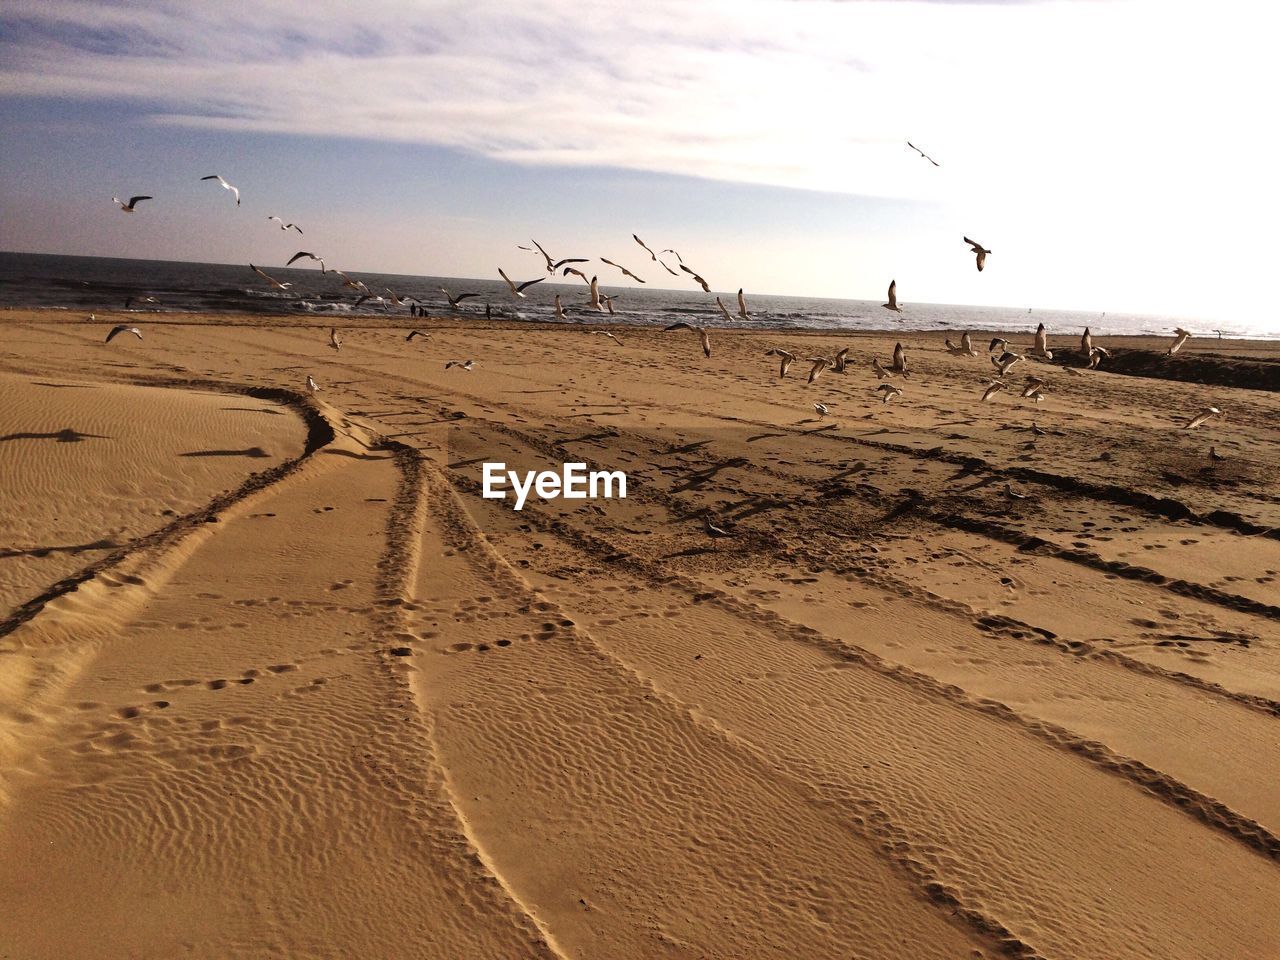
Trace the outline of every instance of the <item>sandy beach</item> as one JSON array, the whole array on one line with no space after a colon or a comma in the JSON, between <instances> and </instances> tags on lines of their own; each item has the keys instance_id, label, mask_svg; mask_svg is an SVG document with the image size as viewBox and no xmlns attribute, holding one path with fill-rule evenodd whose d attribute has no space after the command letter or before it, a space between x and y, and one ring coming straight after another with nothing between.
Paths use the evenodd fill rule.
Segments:
<instances>
[{"instance_id":1,"label":"sandy beach","mask_svg":"<svg viewBox=\"0 0 1280 960\"><path fill-rule=\"evenodd\" d=\"M939 334L710 330L710 358L693 332L610 326L616 341L584 327L406 318L347 322L337 351L314 319L99 313L94 323L48 311L0 312L0 958L621 958L1280 958L1280 342L1193 339L1172 359L1160 339L1096 338L1116 362L1081 370L1077 337L1050 336L1056 362L1018 364L1006 392L983 404L988 337L974 335L979 357L949 356ZM527 472L579 462L628 476L626 499L504 501L482 497L485 462ZM898 339L909 355L902 397L880 403L871 357L886 363ZM850 348L850 368L807 383L808 357ZM1040 404L1017 396L1030 373L1048 381ZM1182 425L1209 405L1225 414L1192 431ZM780 381L773 346L800 357ZM102 340L124 320L144 334Z\"/></svg>"}]
</instances>

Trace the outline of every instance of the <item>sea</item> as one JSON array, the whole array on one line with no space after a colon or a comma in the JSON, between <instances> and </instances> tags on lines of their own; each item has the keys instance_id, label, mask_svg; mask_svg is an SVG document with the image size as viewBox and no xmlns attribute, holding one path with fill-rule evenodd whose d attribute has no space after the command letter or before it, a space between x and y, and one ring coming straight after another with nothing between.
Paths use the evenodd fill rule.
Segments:
<instances>
[{"instance_id":1,"label":"sea","mask_svg":"<svg viewBox=\"0 0 1280 960\"><path fill-rule=\"evenodd\" d=\"M262 268L290 288L279 291L244 265L0 252L0 307L43 308L82 313L130 308L142 312L188 312L318 317L407 317L410 303L418 304L432 316L492 317L554 323L554 296L559 293L570 323L619 323L662 326L681 320L702 326L730 326L715 303L718 295L732 315L737 311L736 291L705 293L699 288L681 290L607 284L614 269L600 264L601 292L613 297L614 314L599 313L587 305L587 284L575 277L549 279L526 289L524 300L513 297L503 280L355 272L346 275L362 282L379 298L362 301L332 272L322 273L318 264L300 260L294 268ZM869 329L1030 331L1042 322L1055 334L1079 333L1086 325L1097 335L1166 335L1179 324L1199 335L1276 339L1280 333L1244 319L1231 323L1123 313L905 302L901 315L886 311L878 301L768 295L748 291L747 304L753 328L849 330ZM542 275L541 261L531 257L526 268L511 276L519 283ZM452 309L441 287L454 296L476 293Z\"/></svg>"}]
</instances>

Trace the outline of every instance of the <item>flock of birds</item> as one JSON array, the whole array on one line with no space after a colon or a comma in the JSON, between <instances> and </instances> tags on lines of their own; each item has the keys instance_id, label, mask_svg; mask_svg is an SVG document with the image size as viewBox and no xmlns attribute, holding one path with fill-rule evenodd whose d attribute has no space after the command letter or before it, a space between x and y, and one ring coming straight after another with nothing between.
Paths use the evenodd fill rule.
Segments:
<instances>
[{"instance_id":1,"label":"flock of birds","mask_svg":"<svg viewBox=\"0 0 1280 960\"><path fill-rule=\"evenodd\" d=\"M531 239L532 246L518 245L518 249L537 254L544 260L546 275L517 283L499 266L498 273L513 298L526 299L526 289L557 275L579 277L588 289L584 309L614 315L613 302L621 295L607 296L600 290L598 273L589 277L578 265L592 262L586 257L552 257L540 243ZM987 352L996 373L985 383L981 402L991 402L999 393L1013 390L1007 378L1015 366L1030 359L1052 361L1045 324L1039 324L1030 347L1016 347L1006 338L994 337ZM399 307L408 306L412 316L428 316L425 306L413 297L400 297L388 287L376 294L365 282L327 264L321 255L301 249L286 262L288 267L300 260L318 263L321 274L333 274L358 294L357 307L368 301ZM887 365L874 356L870 364L879 384L876 389L883 404L905 395L903 387L886 381L909 378L905 348L898 342ZM685 274L707 294L713 293L709 284L673 247L655 251L634 232L632 238L654 262L675 278ZM839 374L849 371L848 347L831 356L808 356L807 383L813 384L828 368ZM1112 354L1094 343L1088 326L1082 335L1079 353L1088 369L1095 369ZM737 290L737 311L732 313L718 295L714 301L721 317L728 323L753 320L743 288ZM697 334L704 357L712 356L712 344L707 328L680 320L665 327L664 331L688 330ZM1038 403L1045 398L1046 379L1029 373L1019 391L1020 397ZM967 331L956 345L947 337L944 348L951 356L973 358L981 356ZM785 378L798 355L775 346L764 355L779 358L778 378ZM983 271L991 250L964 235L978 272ZM1206 407L1185 423L1183 429L1193 429L1224 413L1217 407ZM464 301L482 295L472 290L454 294L440 286L451 310L458 310ZM201 181L214 181L234 197L237 208L241 203L240 189L216 173L200 177ZM150 195L135 195L127 201L112 197L123 213L136 213L140 202L154 200ZM251 263L250 270L277 290L288 291L293 283L277 279ZM891 280L883 308L901 315L896 280ZM599 260L640 285L646 281L625 265L600 256ZM1166 355L1176 355L1193 334L1178 327ZM140 328L120 323L107 334L107 343L123 333L142 339ZM274 214L266 217L285 232L292 230L303 236L301 227ZM446 361L445 369L474 370L475 359ZM560 294L554 296L554 316L560 321L568 318ZM343 344L336 328L330 328L329 344L336 352ZM935 167L941 165L909 140L906 145ZM813 407L821 418L831 412L825 404L816 401ZM322 388L309 374L305 385L312 394ZM412 329L405 340L430 336ZM619 338L608 331L590 331L608 336L621 346ZM663 257L669 254L674 258L677 269ZM138 301L156 303L152 296ZM135 298L125 301L127 309Z\"/></svg>"}]
</instances>

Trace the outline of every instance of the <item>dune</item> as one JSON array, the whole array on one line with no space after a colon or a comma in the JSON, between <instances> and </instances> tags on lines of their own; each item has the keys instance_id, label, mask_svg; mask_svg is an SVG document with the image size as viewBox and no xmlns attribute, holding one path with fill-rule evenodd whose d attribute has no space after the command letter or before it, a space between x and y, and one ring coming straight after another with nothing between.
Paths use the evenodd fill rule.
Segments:
<instances>
[{"instance_id":1,"label":"dune","mask_svg":"<svg viewBox=\"0 0 1280 960\"><path fill-rule=\"evenodd\" d=\"M1280 941L1280 807L1273 781L1280 764L1280 494L1275 344L1191 341L1187 356L1160 360L1161 341L1094 339L1117 352L1116 369L1066 371L1074 338L1053 338L1054 364L1019 364L1049 381L1040 405L1008 393L980 402L989 361L947 356L938 334L713 331L710 358L684 333L616 327L621 344L574 327L413 319L432 339L410 343L390 321L353 321L335 352L324 328L294 321L157 314L140 340L103 348L98 326L11 310L0 376L0 544L0 864L0 952L23 957L975 957L1130 958L1267 957ZM575 462L628 474L626 499L484 499L484 463L527 472ZM850 371L778 380L770 346L816 355L851 347ZM883 405L869 363L902 340L909 356L902 397ZM1193 432L1181 425L1210 403L1228 414ZM443 368L455 357L476 357L474 371Z\"/></svg>"}]
</instances>

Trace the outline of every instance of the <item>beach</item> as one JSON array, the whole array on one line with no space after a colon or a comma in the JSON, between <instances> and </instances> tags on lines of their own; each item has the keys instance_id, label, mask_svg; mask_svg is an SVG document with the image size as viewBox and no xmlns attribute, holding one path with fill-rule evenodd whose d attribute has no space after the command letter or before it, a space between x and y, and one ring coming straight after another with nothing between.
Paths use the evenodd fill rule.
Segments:
<instances>
[{"instance_id":1,"label":"beach","mask_svg":"<svg viewBox=\"0 0 1280 960\"><path fill-rule=\"evenodd\" d=\"M120 312L95 317L16 309L0 313L0 889L0 957L1080 958L1280 957L1280 761L1280 342L1196 338L1167 358L1168 338L1096 337L1115 357L1085 370L1077 336L1049 334L1055 362L1022 361L989 403L988 336L973 335L977 357L950 356L939 333L713 329L706 357L694 331L431 318L351 319L338 327L340 350L315 318ZM627 476L626 498L484 497L485 463L516 471L558 471L567 462ZM897 341L909 357L901 395L882 403L871 358L886 365ZM848 347L849 367L806 382L812 358ZM1030 374L1045 379L1042 403L1018 396ZM771 347L798 355L785 379ZM1222 412L1194 430L1183 426L1208 406ZM140 329L103 343L117 322Z\"/></svg>"}]
</instances>

